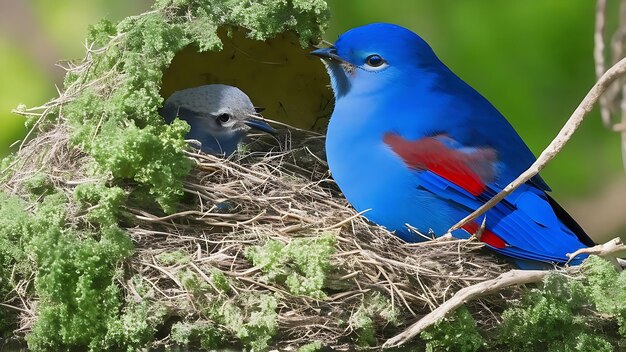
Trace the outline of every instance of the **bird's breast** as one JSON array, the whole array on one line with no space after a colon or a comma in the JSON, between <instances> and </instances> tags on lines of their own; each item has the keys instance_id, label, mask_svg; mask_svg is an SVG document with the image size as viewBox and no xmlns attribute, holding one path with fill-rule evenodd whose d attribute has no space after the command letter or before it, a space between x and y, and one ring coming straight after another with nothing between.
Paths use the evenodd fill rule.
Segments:
<instances>
[{"instance_id":1,"label":"bird's breast","mask_svg":"<svg viewBox=\"0 0 626 352\"><path fill-rule=\"evenodd\" d=\"M403 162L383 141L384 130L351 128L351 123L346 123L352 116L342 116L341 109L334 113L329 125L326 142L327 158L332 175L344 195L357 211L369 210L364 214L368 219L392 230L404 231L406 222L427 232L431 229L439 230L447 225L434 223L432 219L443 218L434 215L432 210L441 211L441 201L433 197L429 192L419 189L419 179L416 175L416 171L409 168Z\"/></svg>"}]
</instances>

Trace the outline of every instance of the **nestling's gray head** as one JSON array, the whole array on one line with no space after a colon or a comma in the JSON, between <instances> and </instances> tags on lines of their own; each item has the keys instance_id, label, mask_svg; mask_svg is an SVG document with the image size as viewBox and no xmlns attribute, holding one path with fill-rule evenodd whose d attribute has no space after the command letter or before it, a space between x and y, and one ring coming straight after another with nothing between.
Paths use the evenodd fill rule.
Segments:
<instances>
[{"instance_id":1,"label":"nestling's gray head","mask_svg":"<svg viewBox=\"0 0 626 352\"><path fill-rule=\"evenodd\" d=\"M216 155L231 155L236 149L238 144L246 135L250 128L255 128L270 133L275 133L275 130L257 116L255 108L248 96L238 88L231 86L219 84L212 84L186 89L174 92L166 101L160 113L169 123L177 117L185 121L192 127L186 138L201 141L201 151Z\"/></svg>"}]
</instances>

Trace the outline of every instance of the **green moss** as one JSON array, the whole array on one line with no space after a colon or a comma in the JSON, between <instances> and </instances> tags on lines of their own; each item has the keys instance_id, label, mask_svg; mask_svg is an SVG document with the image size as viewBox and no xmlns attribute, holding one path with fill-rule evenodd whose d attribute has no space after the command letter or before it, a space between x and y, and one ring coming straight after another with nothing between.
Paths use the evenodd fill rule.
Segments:
<instances>
[{"instance_id":1,"label":"green moss","mask_svg":"<svg viewBox=\"0 0 626 352\"><path fill-rule=\"evenodd\" d=\"M157 260L164 265L181 265L188 264L191 260L189 254L183 251L179 250L171 251L161 253L156 256Z\"/></svg>"},{"instance_id":2,"label":"green moss","mask_svg":"<svg viewBox=\"0 0 626 352\"><path fill-rule=\"evenodd\" d=\"M400 324L398 310L393 306L388 298L378 292L374 292L373 294L366 296L362 303L350 317L349 322L352 329L356 331L358 338L357 342L361 346L376 346L378 343L376 336L376 332L377 328L384 327L388 325L396 326Z\"/></svg>"},{"instance_id":3,"label":"green moss","mask_svg":"<svg viewBox=\"0 0 626 352\"><path fill-rule=\"evenodd\" d=\"M554 274L546 277L543 289L534 289L525 295L521 307L511 308L504 312L500 335L503 345L515 346L517 351L533 351L546 346L550 349L564 346L572 343L575 337L581 333L583 329L582 321L576 319L576 314L582 307L584 303L584 289L580 281L571 281L562 275Z\"/></svg>"},{"instance_id":4,"label":"green moss","mask_svg":"<svg viewBox=\"0 0 626 352\"><path fill-rule=\"evenodd\" d=\"M230 289L230 285L229 280L224 273L224 272L217 270L213 270L211 273L210 278L214 286L218 289L223 293L227 293Z\"/></svg>"},{"instance_id":5,"label":"green moss","mask_svg":"<svg viewBox=\"0 0 626 352\"><path fill-rule=\"evenodd\" d=\"M88 234L52 227L34 238L30 245L36 256L36 262L39 269L35 282L35 287L40 300L38 311L38 319L31 334L27 338L30 347L34 350L44 350L57 349L63 346L89 346L94 350L105 339L110 321L117 319L121 305L119 288L116 284L117 275L115 268L117 262L132 254L132 245L128 237L124 232L114 227L105 228L101 232L100 241L87 236Z\"/></svg>"},{"instance_id":6,"label":"green moss","mask_svg":"<svg viewBox=\"0 0 626 352\"><path fill-rule=\"evenodd\" d=\"M6 180L12 175L12 171L10 167L16 160L16 158L14 154L10 154L10 155L0 159L0 182L4 182Z\"/></svg>"},{"instance_id":7,"label":"green moss","mask_svg":"<svg viewBox=\"0 0 626 352\"><path fill-rule=\"evenodd\" d=\"M276 308L278 304L277 299L272 295L257 293L243 294L230 299L222 295L218 296L211 296L210 294L193 292L197 300L196 304L201 308L201 313L208 319L194 322L179 322L173 326L171 334L172 341L182 345L199 344L206 349L215 349L221 347L225 342L234 338L252 351L267 351L269 341L276 333L278 325Z\"/></svg>"},{"instance_id":8,"label":"green moss","mask_svg":"<svg viewBox=\"0 0 626 352\"><path fill-rule=\"evenodd\" d=\"M88 27L87 41L92 43L98 47L102 47L108 44L112 37L113 37L117 34L117 30L115 24L111 21L107 19L102 19L97 23Z\"/></svg>"},{"instance_id":9,"label":"green moss","mask_svg":"<svg viewBox=\"0 0 626 352\"><path fill-rule=\"evenodd\" d=\"M185 289L189 292L196 295L201 295L211 291L211 289L208 283L201 279L197 273L188 268L178 271L178 278Z\"/></svg>"},{"instance_id":10,"label":"green moss","mask_svg":"<svg viewBox=\"0 0 626 352\"><path fill-rule=\"evenodd\" d=\"M507 309L502 313L502 322L495 331L482 331L489 339L484 341L480 331L466 309L456 312L454 317L438 324L422 333L421 338L426 341L426 349L430 351L473 351L481 349L499 351L535 351L539 350L576 352L589 351L612 351L626 346L623 334L626 302L626 274L617 271L610 262L592 255L582 266L582 276L575 278L556 273L547 276L541 287L527 290L520 301ZM620 337L616 328L619 324L619 331Z\"/></svg>"},{"instance_id":11,"label":"green moss","mask_svg":"<svg viewBox=\"0 0 626 352\"><path fill-rule=\"evenodd\" d=\"M374 321L371 316L368 315L365 309L361 305L351 316L349 320L350 325L357 335L357 344L360 346L375 346L377 343Z\"/></svg>"},{"instance_id":12,"label":"green moss","mask_svg":"<svg viewBox=\"0 0 626 352\"><path fill-rule=\"evenodd\" d=\"M209 18L212 23L220 25L230 25L243 27L249 30L249 37L258 40L264 40L272 37L279 33L290 30L298 33L303 47L312 42L317 42L326 27L330 15L328 6L324 0L293 0L289 1L281 0L247 1L233 0L156 0L155 8L163 10L167 8L172 9L178 9L179 13L189 10L197 18ZM206 36L206 32L196 34L199 36ZM195 27L194 23L190 27Z\"/></svg>"},{"instance_id":13,"label":"green moss","mask_svg":"<svg viewBox=\"0 0 626 352\"><path fill-rule=\"evenodd\" d=\"M571 351L580 352L590 351L599 352L610 352L614 351L613 345L600 336L596 336L583 333L576 337L575 345ZM553 350L558 352L558 347ZM561 350L565 352L565 349Z\"/></svg>"},{"instance_id":14,"label":"green moss","mask_svg":"<svg viewBox=\"0 0 626 352\"><path fill-rule=\"evenodd\" d=\"M187 267L177 271L178 278L185 289L190 293L194 295L203 297L215 295L216 294L215 289L219 291L217 294L226 294L230 289L230 285L228 279L223 272L216 270L211 271L209 278L210 284L190 267ZM158 260L163 263L168 263L165 265L184 265L190 262L189 256L184 253L179 251L162 253L158 256Z\"/></svg>"},{"instance_id":15,"label":"green moss","mask_svg":"<svg viewBox=\"0 0 626 352\"><path fill-rule=\"evenodd\" d=\"M26 203L16 198L2 194L0 198L0 240L2 244L0 259L4 262L2 268L13 268L18 275L28 276L28 271L35 271L35 293L39 299L37 307L38 318L27 340L32 350L55 350L78 346L94 346L104 340L108 330L108 322L117 318L121 305L119 288L115 283L118 274L116 270L117 263L132 254L132 244L126 233L114 226L104 228L97 234L73 228L66 220L68 202L63 194L55 193L42 198L41 203L36 204L31 213L27 211ZM2 273L2 279L11 277L6 273Z\"/></svg>"},{"instance_id":16,"label":"green moss","mask_svg":"<svg viewBox=\"0 0 626 352\"><path fill-rule=\"evenodd\" d=\"M141 303L130 303L119 318L109 320L107 328L107 333L103 341L98 344L94 344L92 349L97 350L124 351L137 351L150 345L158 328L163 324L167 314L166 308L157 303L152 303L144 299Z\"/></svg>"},{"instance_id":17,"label":"green moss","mask_svg":"<svg viewBox=\"0 0 626 352\"><path fill-rule=\"evenodd\" d=\"M619 325L619 329L622 339L626 339L626 271L618 272L613 264L596 256L591 256L585 262L583 266L583 271L585 275L587 284L587 292L598 312L615 318Z\"/></svg>"},{"instance_id":18,"label":"green moss","mask_svg":"<svg viewBox=\"0 0 626 352\"><path fill-rule=\"evenodd\" d=\"M121 208L126 199L126 194L120 187L107 187L106 185L98 183L99 184L83 184L76 187L74 194L77 201L84 206L92 207L88 214L88 220L93 223L103 226L112 226L118 223Z\"/></svg>"},{"instance_id":19,"label":"green moss","mask_svg":"<svg viewBox=\"0 0 626 352\"><path fill-rule=\"evenodd\" d=\"M26 204L18 198L8 196L0 191L0 297L6 300L12 297L11 294L13 288L21 277L28 277L30 265L29 265L26 253L20 244L22 228L29 222L28 216L24 211ZM16 326L17 322L16 312L0 305L0 336L4 337L8 337Z\"/></svg>"},{"instance_id":20,"label":"green moss","mask_svg":"<svg viewBox=\"0 0 626 352\"><path fill-rule=\"evenodd\" d=\"M454 315L443 320L421 333L420 337L426 342L426 351L430 352L437 351L478 351L487 344L476 328L476 322L465 306L463 306L456 311Z\"/></svg>"},{"instance_id":21,"label":"green moss","mask_svg":"<svg viewBox=\"0 0 626 352\"><path fill-rule=\"evenodd\" d=\"M300 238L294 239L287 245L271 240L263 246L250 247L246 252L246 258L263 271L266 280L285 284L291 293L297 295L305 295L321 299L326 296L322 290L330 264L330 257L335 251L335 237L331 234L326 234L313 238Z\"/></svg>"},{"instance_id":22,"label":"green moss","mask_svg":"<svg viewBox=\"0 0 626 352\"><path fill-rule=\"evenodd\" d=\"M530 290L523 298L522 302L516 307L507 309L502 315L503 321L499 331L499 346L515 346L514 351L534 351L541 349L552 351L585 351L588 346L599 346L600 350L612 345L611 341L615 341L615 334L607 334L614 322L589 313L594 306L593 297L589 292L597 292L602 289L597 280L603 282L606 277L604 260L597 261L593 260L585 264L586 277L581 280L572 279L559 274L547 275L542 288Z\"/></svg>"},{"instance_id":23,"label":"green moss","mask_svg":"<svg viewBox=\"0 0 626 352\"><path fill-rule=\"evenodd\" d=\"M277 300L273 295L263 294L248 294L240 296L238 302L232 302L226 301L218 308L213 311L212 318L217 322L222 325L240 341L247 346L253 351L263 351L267 350L269 341L275 334L278 326L277 319L278 315L276 311L277 305Z\"/></svg>"},{"instance_id":24,"label":"green moss","mask_svg":"<svg viewBox=\"0 0 626 352\"><path fill-rule=\"evenodd\" d=\"M199 8L195 10L197 15L193 17L193 19L184 26L185 35L190 38L195 38L195 45L200 52L218 50L222 49L222 43L217 34L219 22L216 22L211 10L206 8Z\"/></svg>"},{"instance_id":25,"label":"green moss","mask_svg":"<svg viewBox=\"0 0 626 352\"><path fill-rule=\"evenodd\" d=\"M64 113L73 129L72 141L90 154L101 168L100 173L110 174L117 180L133 180L167 212L171 211L182 194L182 178L189 172L191 165L182 152L186 146L183 139L188 127L185 123L179 122L165 126L157 111L162 102L159 85L163 71L176 52L191 42L185 38L181 26L168 24L160 13L154 12L149 14L130 18L122 22L114 28L111 22L104 21L90 29L90 39L106 47L102 54L96 55L90 69L84 71L80 77L71 77L68 82L89 82L97 80L102 84L82 90L78 96L65 106Z\"/></svg>"},{"instance_id":26,"label":"green moss","mask_svg":"<svg viewBox=\"0 0 626 352\"><path fill-rule=\"evenodd\" d=\"M173 211L176 203L183 193L181 180L191 168L191 162L183 156L182 151L185 147L183 136L188 130L188 124L178 120L170 125L164 125L156 127L149 126L145 128L140 128L131 123L123 130L114 124L106 124L94 142L92 152L94 157L104 172L111 172L116 179L124 179L136 181L145 187L147 191L161 206L167 212Z\"/></svg>"},{"instance_id":27,"label":"green moss","mask_svg":"<svg viewBox=\"0 0 626 352\"><path fill-rule=\"evenodd\" d=\"M170 336L172 342L180 345L187 346L194 344L199 344L202 349L207 350L213 350L220 347L224 343L223 338L223 332L218 329L213 323L206 321L198 321L193 323L183 322L178 322L173 325Z\"/></svg>"},{"instance_id":28,"label":"green moss","mask_svg":"<svg viewBox=\"0 0 626 352\"><path fill-rule=\"evenodd\" d=\"M297 352L316 352L321 350L323 346L322 342L318 341L315 341L302 346L300 346L297 350Z\"/></svg>"},{"instance_id":29,"label":"green moss","mask_svg":"<svg viewBox=\"0 0 626 352\"><path fill-rule=\"evenodd\" d=\"M25 189L30 193L36 196L48 195L54 191L54 186L48 177L48 176L42 173L37 173L26 180L24 184Z\"/></svg>"}]
</instances>

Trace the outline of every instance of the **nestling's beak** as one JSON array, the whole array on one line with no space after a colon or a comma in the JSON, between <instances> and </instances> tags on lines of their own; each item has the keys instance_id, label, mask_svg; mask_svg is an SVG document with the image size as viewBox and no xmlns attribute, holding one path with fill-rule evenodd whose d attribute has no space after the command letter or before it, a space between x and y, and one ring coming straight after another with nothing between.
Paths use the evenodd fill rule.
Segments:
<instances>
[{"instance_id":1,"label":"nestling's beak","mask_svg":"<svg viewBox=\"0 0 626 352\"><path fill-rule=\"evenodd\" d=\"M266 122L260 119L256 118L249 118L243 121L248 126L255 129L274 135L278 132L273 128Z\"/></svg>"},{"instance_id":2,"label":"nestling's beak","mask_svg":"<svg viewBox=\"0 0 626 352\"><path fill-rule=\"evenodd\" d=\"M317 49L311 52L310 53L310 54L321 58L321 59L328 60L333 60L337 61L341 63L348 63L347 61L338 55L337 50L334 46L330 46L332 47Z\"/></svg>"}]
</instances>

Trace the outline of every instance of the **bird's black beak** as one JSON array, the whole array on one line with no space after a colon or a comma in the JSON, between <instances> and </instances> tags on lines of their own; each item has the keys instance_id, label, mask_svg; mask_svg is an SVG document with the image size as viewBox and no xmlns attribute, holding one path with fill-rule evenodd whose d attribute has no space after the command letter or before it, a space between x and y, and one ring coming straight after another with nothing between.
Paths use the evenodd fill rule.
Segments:
<instances>
[{"instance_id":1,"label":"bird's black beak","mask_svg":"<svg viewBox=\"0 0 626 352\"><path fill-rule=\"evenodd\" d=\"M332 47L324 48L320 48L310 52L311 55L316 56L322 59L327 60L334 60L343 63L347 63L347 61L338 55L337 50L334 46L330 46Z\"/></svg>"},{"instance_id":2,"label":"bird's black beak","mask_svg":"<svg viewBox=\"0 0 626 352\"><path fill-rule=\"evenodd\" d=\"M256 118L249 118L244 121L246 125L250 127L270 134L274 135L278 132L273 128L266 122L260 119Z\"/></svg>"},{"instance_id":3,"label":"bird's black beak","mask_svg":"<svg viewBox=\"0 0 626 352\"><path fill-rule=\"evenodd\" d=\"M256 113L260 113L264 111L265 109L265 107L254 107Z\"/></svg>"}]
</instances>

